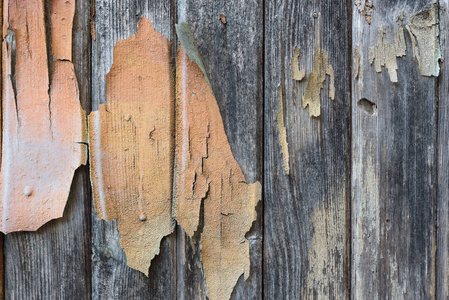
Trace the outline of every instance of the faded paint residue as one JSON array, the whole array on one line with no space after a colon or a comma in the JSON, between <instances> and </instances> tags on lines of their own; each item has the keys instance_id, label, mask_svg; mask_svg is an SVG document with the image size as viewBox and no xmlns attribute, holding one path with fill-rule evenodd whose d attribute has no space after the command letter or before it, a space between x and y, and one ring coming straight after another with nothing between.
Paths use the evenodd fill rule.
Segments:
<instances>
[{"instance_id":1,"label":"faded paint residue","mask_svg":"<svg viewBox=\"0 0 449 300\"><path fill-rule=\"evenodd\" d=\"M355 152L356 156L353 166L355 171L356 176L353 176L353 199L355 200L352 209L353 218L352 221L353 226L352 231L353 237L352 241L353 251L353 259L355 271L353 275L354 281L354 293L355 299L367 299L370 295L379 300L378 287L378 276L383 276L377 272L374 272L379 255L381 219L380 219L379 178L376 163L376 155L371 140L356 146Z\"/></svg>"},{"instance_id":2,"label":"faded paint residue","mask_svg":"<svg viewBox=\"0 0 449 300\"><path fill-rule=\"evenodd\" d=\"M377 43L374 48L370 49L369 58L370 64L374 64L376 72L380 73L382 70L382 66L386 67L388 71L391 82L395 83L398 82L397 73L398 66L397 65L397 57L401 57L406 55L406 46L403 27L401 25L403 19L399 16L399 25L398 32L395 34L394 41L390 42L386 42L385 39L386 30L384 26L380 29L379 34L379 39Z\"/></svg>"},{"instance_id":3,"label":"faded paint residue","mask_svg":"<svg viewBox=\"0 0 449 300\"><path fill-rule=\"evenodd\" d=\"M365 20L369 23L367 24L371 24L371 16L375 8L372 2L372 0L355 0L354 3L360 13L364 16L365 16ZM361 2L363 1L364 3Z\"/></svg>"},{"instance_id":4,"label":"faded paint residue","mask_svg":"<svg viewBox=\"0 0 449 300\"><path fill-rule=\"evenodd\" d=\"M439 10L436 4L430 8L416 14L410 18L410 24L406 26L412 41L413 54L418 62L421 76L439 76L440 67L439 66L439 62L442 58L441 49L440 50L439 25Z\"/></svg>"},{"instance_id":5,"label":"faded paint residue","mask_svg":"<svg viewBox=\"0 0 449 300\"><path fill-rule=\"evenodd\" d=\"M91 0L91 11L90 20L91 32L91 36L94 41L96 40L96 35L95 18L95 0Z\"/></svg>"},{"instance_id":6,"label":"faded paint residue","mask_svg":"<svg viewBox=\"0 0 449 300\"><path fill-rule=\"evenodd\" d=\"M226 17L224 14L220 14L220 20L223 24L227 24Z\"/></svg>"},{"instance_id":7,"label":"faded paint residue","mask_svg":"<svg viewBox=\"0 0 449 300\"><path fill-rule=\"evenodd\" d=\"M321 90L324 86L326 75L329 75L330 79L329 97L333 100L335 96L334 77L334 71L328 60L328 56L325 50L323 50L317 47L315 57L313 71L309 74L308 83L306 88L305 95L302 100L303 106L305 109L309 105L309 115L315 117L319 116L321 112L321 108L320 97Z\"/></svg>"},{"instance_id":8,"label":"faded paint residue","mask_svg":"<svg viewBox=\"0 0 449 300\"><path fill-rule=\"evenodd\" d=\"M300 51L298 47L295 47L293 51L292 60L291 58L292 77L294 80L301 81L305 76L305 71L304 69L300 70L299 67L299 61Z\"/></svg>"},{"instance_id":9,"label":"faded paint residue","mask_svg":"<svg viewBox=\"0 0 449 300\"><path fill-rule=\"evenodd\" d=\"M201 244L201 257L208 289L208 295L211 300L229 299L235 284L243 273L246 279L249 275L250 264L249 253L249 244L245 237L256 217L255 207L261 196L261 186L259 182L252 184L247 183L241 170L233 155L226 135L218 106L203 70L197 63L200 58L190 28L187 24L177 25L177 31L181 41L181 45L177 54L177 78L175 180L175 215L178 222L191 237L197 236Z\"/></svg>"},{"instance_id":10,"label":"faded paint residue","mask_svg":"<svg viewBox=\"0 0 449 300\"><path fill-rule=\"evenodd\" d=\"M358 78L360 65L360 57L359 48L357 45L354 50L353 65L353 76L356 80Z\"/></svg>"},{"instance_id":11,"label":"faded paint residue","mask_svg":"<svg viewBox=\"0 0 449 300\"><path fill-rule=\"evenodd\" d=\"M49 71L47 53L46 32L44 18L44 0L31 1L19 0L16 1L5 1L3 53L4 70L2 104L2 145L1 186L2 200L0 206L2 217L0 221L0 230L5 233L24 230L29 231L36 230L48 221L62 216L69 193L74 171L82 164L86 163L87 157L85 115L80 106L78 88L73 66L66 54L71 52L71 41L72 23L75 4L74 0L66 1L64 5L52 5L52 15L65 16L67 22L57 22L52 28L52 46L56 60L62 57L65 61L55 60L54 70ZM69 39L64 39L64 35L70 35Z\"/></svg>"},{"instance_id":12,"label":"faded paint residue","mask_svg":"<svg viewBox=\"0 0 449 300\"><path fill-rule=\"evenodd\" d=\"M332 203L326 204L322 203L314 209L311 219L312 228L311 232L312 238L310 242L308 253L308 270L305 288L302 292L302 298L307 299L315 298L316 299L328 299L332 294L337 295L345 294L343 291L330 291L343 285L334 283L334 278L345 278L344 269L342 268L345 252L344 246L345 234L345 226L344 222L345 214L343 202L336 205Z\"/></svg>"},{"instance_id":13,"label":"faded paint residue","mask_svg":"<svg viewBox=\"0 0 449 300\"><path fill-rule=\"evenodd\" d=\"M118 228L121 234L120 244L126 253L128 265L147 275L151 261L159 252L159 245L162 238L173 231L172 204L172 184L174 148L174 79L171 67L170 43L162 34L157 33L148 19L141 18L137 34L116 43L114 50L114 61L110 71L106 77L106 104L100 105L99 111L92 112L89 117L90 134L91 175L95 208L100 218L107 220L117 219Z\"/></svg>"},{"instance_id":14,"label":"faded paint residue","mask_svg":"<svg viewBox=\"0 0 449 300\"><path fill-rule=\"evenodd\" d=\"M278 111L275 116L278 125L279 139L283 155L284 169L287 175L289 174L289 154L286 129L284 121L283 105L282 92L282 88L280 85L278 88Z\"/></svg>"}]
</instances>

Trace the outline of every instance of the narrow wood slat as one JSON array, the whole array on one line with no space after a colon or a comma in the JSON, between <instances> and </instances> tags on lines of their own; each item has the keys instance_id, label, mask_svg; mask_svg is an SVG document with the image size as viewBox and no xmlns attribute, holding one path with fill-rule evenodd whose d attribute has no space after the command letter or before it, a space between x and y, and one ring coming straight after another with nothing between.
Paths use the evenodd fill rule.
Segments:
<instances>
[{"instance_id":1,"label":"narrow wood slat","mask_svg":"<svg viewBox=\"0 0 449 300\"><path fill-rule=\"evenodd\" d=\"M117 229L116 221L107 222L99 220L94 208L92 208L92 287L92 299L176 299L176 232L161 241L160 252L152 261L148 278L142 273L127 266L125 254L119 244L120 234ZM174 42L174 25L176 18L176 13L173 1L167 0L154 1L124 0L107 1L103 0L94 0L95 39L92 43L92 68L93 73L92 90L92 110L98 110L99 104L105 102L105 78L113 62L113 50L116 42L129 37L136 32L140 17L146 17L151 21L155 28L172 42ZM173 51L177 44L173 43Z\"/></svg>"},{"instance_id":2,"label":"narrow wood slat","mask_svg":"<svg viewBox=\"0 0 449 300\"><path fill-rule=\"evenodd\" d=\"M438 117L437 166L438 170L437 193L437 233L436 256L436 299L449 299L449 58L449 49L448 45L449 37L449 23L448 6L447 2L440 1L443 10L440 15L440 23L445 30L441 32L441 37L446 41L443 46L443 56L445 59L441 67L441 73L438 82L438 94L439 98L438 109Z\"/></svg>"},{"instance_id":3,"label":"narrow wood slat","mask_svg":"<svg viewBox=\"0 0 449 300\"><path fill-rule=\"evenodd\" d=\"M370 24L355 6L353 12L353 38L354 68L358 70L353 79L352 116L352 149L353 153L352 184L352 232L353 238L352 295L354 299L430 299L435 297L436 195L437 181L436 175L437 141L437 99L435 78L421 76L417 60L413 56L411 38L405 26L410 24L410 16L432 6L431 0L397 1L373 0L374 10ZM387 62L397 61L397 83L394 83L394 70L391 75L384 66L380 73L376 72L374 65L382 59L377 55L372 66L369 61L369 53L379 41L379 31L384 30L384 43L392 44L403 24L406 49L405 56L399 57L397 45L392 47L393 56L386 56ZM360 55L360 64L356 56L356 46ZM421 44L421 56L425 53ZM444 184L444 175L440 182Z\"/></svg>"},{"instance_id":4,"label":"narrow wood slat","mask_svg":"<svg viewBox=\"0 0 449 300\"><path fill-rule=\"evenodd\" d=\"M4 291L5 286L5 282L4 263L4 233L0 234L0 300L4 300L5 298L5 289ZM3 1L0 1L0 28L3 28ZM0 76L0 81L3 82L2 80L3 74L1 71ZM0 56L3 57L2 54L2 50L4 49L0 49ZM2 68L2 63L4 62L0 62L1 70ZM2 133L0 133L0 138L2 135ZM0 98L1 100L1 95Z\"/></svg>"},{"instance_id":5,"label":"narrow wood slat","mask_svg":"<svg viewBox=\"0 0 449 300\"><path fill-rule=\"evenodd\" d=\"M90 215L90 193L87 167L80 167L75 173L63 218L51 221L36 232L23 232L6 235L4 239L5 277L5 298L10 299L77 299L91 299L90 262L91 258L90 233L90 219L85 217ZM73 62L79 86L81 106L85 107L90 98L90 48L89 15L90 1L77 0L73 28ZM46 21L50 19L50 1L46 0ZM47 22L47 32L50 32L50 24ZM47 42L49 46L50 37Z\"/></svg>"},{"instance_id":6,"label":"narrow wood slat","mask_svg":"<svg viewBox=\"0 0 449 300\"><path fill-rule=\"evenodd\" d=\"M277 1L265 1L265 125L264 236L264 299L349 299L349 242L350 162L350 102L348 53L350 49L350 18L347 14L351 1L293 1L289 0ZM308 84L316 75L311 76L317 54L323 55L315 64L325 63L323 52L317 52L317 46L326 52L335 74L335 99L331 101L330 86L331 76L327 76L320 94L321 108L320 117L309 117L310 108L303 109L303 98ZM282 97L283 118L286 129L286 141L279 132L279 98ZM293 74L300 74L299 70L305 70L305 78L300 81L292 79L292 68L300 68ZM296 66L291 65L295 47L299 48L300 55ZM289 174L286 174L285 163L288 163ZM284 161L287 148L289 159Z\"/></svg>"},{"instance_id":7,"label":"narrow wood slat","mask_svg":"<svg viewBox=\"0 0 449 300\"><path fill-rule=\"evenodd\" d=\"M186 22L190 24L198 44L200 54L210 80L222 116L225 129L233 154L241 168L248 184L262 179L263 104L263 1L248 1L178 0L178 22ZM179 226L178 228L178 260L177 265L178 299L206 299L206 285L200 259L200 250L197 245L192 246L190 240ZM240 277L231 299L262 299L262 204L257 207L258 217L247 237L250 243L251 273L247 281Z\"/></svg>"}]
</instances>

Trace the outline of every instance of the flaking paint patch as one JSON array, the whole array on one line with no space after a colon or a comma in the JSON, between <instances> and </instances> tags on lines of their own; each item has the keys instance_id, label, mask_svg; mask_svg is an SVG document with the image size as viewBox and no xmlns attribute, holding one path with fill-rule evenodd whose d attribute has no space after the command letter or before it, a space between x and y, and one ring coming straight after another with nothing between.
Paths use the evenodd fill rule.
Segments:
<instances>
[{"instance_id":1,"label":"flaking paint patch","mask_svg":"<svg viewBox=\"0 0 449 300\"><path fill-rule=\"evenodd\" d=\"M354 50L353 65L353 76L356 80L357 79L359 75L360 61L360 55L359 48L357 45Z\"/></svg>"},{"instance_id":2,"label":"flaking paint patch","mask_svg":"<svg viewBox=\"0 0 449 300\"><path fill-rule=\"evenodd\" d=\"M306 88L305 95L302 100L303 107L305 108L309 105L309 115L316 117L320 115L321 111L320 94L323 87L327 74L330 78L329 96L333 101L335 96L334 75L334 71L332 67L329 62L328 56L325 50L323 50L317 47L315 57L313 71L309 74L307 87Z\"/></svg>"},{"instance_id":3,"label":"flaking paint patch","mask_svg":"<svg viewBox=\"0 0 449 300\"><path fill-rule=\"evenodd\" d=\"M431 7L414 15L410 19L410 24L406 26L411 38L412 42L413 55L417 59L419 66L420 74L424 76L439 76L440 67L438 62L442 59L442 55L440 47L440 39L439 34L440 30L439 25L439 9L437 3Z\"/></svg>"},{"instance_id":4,"label":"flaking paint patch","mask_svg":"<svg viewBox=\"0 0 449 300\"><path fill-rule=\"evenodd\" d=\"M330 202L327 206L323 202L314 209L311 219L312 229L311 233L312 237L309 247L308 254L308 269L305 288L302 292L302 298L307 299L328 299L332 294L337 295L345 294L343 292L331 291L341 285L334 283L334 278L344 278L344 270L340 267L342 264L338 262L344 260L345 251L344 246L345 234L344 215L345 217L344 206L341 202L336 206Z\"/></svg>"},{"instance_id":5,"label":"flaking paint patch","mask_svg":"<svg viewBox=\"0 0 449 300\"><path fill-rule=\"evenodd\" d=\"M375 47L370 49L369 54L369 58L370 64L374 64L376 72L381 73L383 66L387 68L391 82L396 83L398 82L397 71L398 68L397 63L397 58L401 57L406 55L406 46L404 34L404 30L402 26L402 20L401 15L398 19L399 23L399 27L397 32L394 36L394 40L392 42L388 42L385 40L386 30L384 26L380 29L378 42Z\"/></svg>"},{"instance_id":6,"label":"flaking paint patch","mask_svg":"<svg viewBox=\"0 0 449 300\"><path fill-rule=\"evenodd\" d=\"M1 186L2 200L0 206L2 217L0 221L0 230L5 233L24 230L29 231L36 230L48 221L62 216L69 193L75 169L86 163L87 157L85 115L80 105L78 87L70 54L72 47L71 36L75 0L68 0L61 5L53 3L51 14L56 17L52 32L52 48L55 59L53 71L48 69L46 30L44 18L44 0L31 1L18 0L4 2L5 6L2 55L4 68L2 104L2 147ZM66 20L59 23L63 16Z\"/></svg>"},{"instance_id":7,"label":"flaking paint patch","mask_svg":"<svg viewBox=\"0 0 449 300\"><path fill-rule=\"evenodd\" d=\"M294 80L301 81L305 76L305 70L303 69L300 70L299 67L299 63L300 49L297 47L295 47L293 51L291 62L292 73L292 77Z\"/></svg>"},{"instance_id":8,"label":"flaking paint patch","mask_svg":"<svg viewBox=\"0 0 449 300\"><path fill-rule=\"evenodd\" d=\"M367 24L371 24L371 17L375 7L374 6L372 2L372 0L355 0L354 3L358 10L365 18L365 20L369 23ZM363 1L364 3L361 2Z\"/></svg>"},{"instance_id":9,"label":"flaking paint patch","mask_svg":"<svg viewBox=\"0 0 449 300\"><path fill-rule=\"evenodd\" d=\"M89 141L91 157L91 175L95 208L100 218L106 220L117 219L117 225L121 235L120 244L126 254L128 265L147 275L151 261L159 252L159 246L162 238L172 232L174 223L172 216L172 184L174 149L174 78L171 66L170 43L164 36L156 31L148 19L141 18L136 35L117 42L114 51L114 61L110 71L106 77L106 103L100 105L99 110L91 113L89 117Z\"/></svg>"},{"instance_id":10,"label":"flaking paint patch","mask_svg":"<svg viewBox=\"0 0 449 300\"><path fill-rule=\"evenodd\" d=\"M96 40L96 34L95 17L95 0L91 0L91 11L90 20L91 32L91 36L94 41Z\"/></svg>"},{"instance_id":11,"label":"flaking paint patch","mask_svg":"<svg viewBox=\"0 0 449 300\"><path fill-rule=\"evenodd\" d=\"M175 215L178 222L192 238L195 232L200 233L201 257L207 285L208 295L211 300L229 299L235 285L242 274L247 278L250 271L249 244L245 237L257 215L255 208L261 197L261 186L259 182L252 184L247 183L241 170L233 155L227 139L218 105L206 77L202 63L197 49L190 28L186 23L176 26L181 43L176 60L177 93L176 108L175 201ZM201 202L204 208L202 217L204 221L203 227L199 228Z\"/></svg>"},{"instance_id":12,"label":"flaking paint patch","mask_svg":"<svg viewBox=\"0 0 449 300\"><path fill-rule=\"evenodd\" d=\"M285 125L283 109L282 86L281 88L281 84L278 88L278 111L275 116L277 124L279 135L279 139L282 151L284 167L285 172L288 176L289 172L289 154L287 138L287 133Z\"/></svg>"}]
</instances>

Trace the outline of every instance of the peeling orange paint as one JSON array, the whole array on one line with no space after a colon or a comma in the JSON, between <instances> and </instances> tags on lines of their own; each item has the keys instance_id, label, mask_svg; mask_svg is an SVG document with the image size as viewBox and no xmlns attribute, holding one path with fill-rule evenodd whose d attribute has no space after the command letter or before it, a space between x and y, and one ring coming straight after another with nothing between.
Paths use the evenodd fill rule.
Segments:
<instances>
[{"instance_id":1,"label":"peeling orange paint","mask_svg":"<svg viewBox=\"0 0 449 300\"><path fill-rule=\"evenodd\" d=\"M5 233L26 230L36 230L45 223L52 219L61 217L66 203L75 169L86 163L87 157L85 115L80 106L78 88L73 66L66 54L71 52L71 41L72 23L75 4L74 0L66 1L64 5L52 5L52 15L65 16L67 22L61 22L52 27L52 49L57 49L54 55L57 60L61 56L65 61L55 60L54 70L48 70L47 50L43 0L35 1L18 0L16 1L5 1L3 55L3 75L2 120L3 124L2 145L1 184L2 199L0 206L2 217L0 221L0 230ZM63 35L68 35L71 39L64 39Z\"/></svg>"},{"instance_id":2,"label":"peeling orange paint","mask_svg":"<svg viewBox=\"0 0 449 300\"><path fill-rule=\"evenodd\" d=\"M248 184L238 164L234 158L225 132L220 112L205 73L193 60L200 59L190 28L187 24L176 25L181 44L176 61L177 92L176 139L175 190L175 215L178 222L191 237L196 233L200 235L201 255L210 300L229 299L236 282L241 275L249 276L249 244L245 237L256 217L255 207L261 196L261 186L259 182ZM200 218L205 221L200 225Z\"/></svg>"},{"instance_id":3,"label":"peeling orange paint","mask_svg":"<svg viewBox=\"0 0 449 300\"><path fill-rule=\"evenodd\" d=\"M151 261L159 252L159 245L162 238L172 232L174 223L172 216L172 184L174 148L174 80L171 65L170 49L171 43L161 34L156 32L149 19L141 18L138 30L134 36L117 42L114 51L114 61L110 71L106 77L106 104L100 105L99 111L92 112L89 117L89 135L91 159L91 171L95 208L100 218L107 220L117 219L118 228L121 234L120 244L126 253L128 265L147 275Z\"/></svg>"},{"instance_id":4,"label":"peeling orange paint","mask_svg":"<svg viewBox=\"0 0 449 300\"><path fill-rule=\"evenodd\" d=\"M51 6L52 10L51 15L52 44L52 50L55 60L67 60L71 61L72 55L72 27L75 10L75 0L51 0ZM70 26L66 25L70 24Z\"/></svg>"}]
</instances>

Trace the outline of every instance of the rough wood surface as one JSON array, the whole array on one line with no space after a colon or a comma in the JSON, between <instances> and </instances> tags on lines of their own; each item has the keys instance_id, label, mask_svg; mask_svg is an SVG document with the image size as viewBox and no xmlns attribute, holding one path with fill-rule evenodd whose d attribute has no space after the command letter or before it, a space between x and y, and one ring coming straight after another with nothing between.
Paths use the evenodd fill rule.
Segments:
<instances>
[{"instance_id":1,"label":"rough wood surface","mask_svg":"<svg viewBox=\"0 0 449 300\"><path fill-rule=\"evenodd\" d=\"M438 120L437 133L438 139L436 147L437 155L436 163L438 172L437 185L437 223L436 264L436 299L440 300L445 299L449 299L449 30L449 16L448 12L449 6L447 1L440 1L441 9L440 16L441 28L446 28L441 33L441 38L444 39L443 48L443 53L444 61L441 65L440 76L438 80Z\"/></svg>"},{"instance_id":2,"label":"rough wood surface","mask_svg":"<svg viewBox=\"0 0 449 300\"><path fill-rule=\"evenodd\" d=\"M251 270L249 279L239 278L230 299L449 299L449 64L447 0L356 0L352 1L310 0L227 0L77 0L74 21L72 58L79 87L81 104L87 111L96 110L105 102L106 75L112 66L114 44L135 34L141 17L149 18L156 29L172 42L171 55L175 56L178 44L173 25L182 21L191 24L222 118L225 131L233 154L248 182L263 181L264 199L257 207L258 219L246 236L250 245ZM50 222L34 233L13 233L5 236L3 248L5 281L0 280L4 285L6 299L206 299L207 285L201 259L201 247L178 225L173 234L162 239L160 253L152 260L148 276L127 266L125 253L119 245L120 237L116 221L100 221L93 210L87 166L76 171L63 218ZM315 104L320 103L320 117L312 117L302 105L318 53L317 70L310 88ZM442 51L445 60L439 64L435 36L437 32L445 41ZM51 31L51 0L45 0L45 20L47 33ZM331 100L330 69L324 65L333 67L335 96ZM66 48L57 50L65 60L69 55ZM444 8L435 15L434 1ZM48 68L52 71L56 63L50 58ZM422 76L435 74L440 66L439 78ZM52 44L52 35L47 34L47 46ZM200 229L205 222L200 218Z\"/></svg>"},{"instance_id":3,"label":"rough wood surface","mask_svg":"<svg viewBox=\"0 0 449 300\"><path fill-rule=\"evenodd\" d=\"M62 218L50 222L34 233L16 233L4 236L5 275L5 299L74 299L91 299L91 279L90 272L91 256L90 219L85 217L90 215L90 186L87 167L81 167L75 173L66 207ZM75 16L73 22L73 44L72 48L74 69L79 85L79 98L84 107L90 100L90 48L89 13L90 1L76 0ZM51 1L47 0L45 4L46 26L47 32L50 32L50 17ZM52 40L47 38L47 43Z\"/></svg>"},{"instance_id":4,"label":"rough wood surface","mask_svg":"<svg viewBox=\"0 0 449 300\"><path fill-rule=\"evenodd\" d=\"M353 159L352 178L352 226L353 242L352 295L354 299L431 299L435 297L436 213L437 180L436 176L437 166L437 94L435 78L421 76L419 62L413 54L412 41L407 33L405 37L405 56L397 56L398 46L394 40L399 29L410 24L412 16L426 10L421 16L431 16L432 1L395 1L379 0L373 2L375 9L371 16L371 26L365 21L365 17L356 10L353 11L353 47L358 47L360 57L358 77L353 79L352 116L353 137L352 142ZM385 67L371 63L369 53L380 39L382 34L384 48L376 48L376 57L385 56ZM397 60L397 80L391 80L392 60ZM420 52L422 56L429 51L433 54L438 52L427 49ZM435 47L434 42L423 47ZM444 187L444 174L441 178ZM433 57L422 57L426 60Z\"/></svg>"},{"instance_id":5,"label":"rough wood surface","mask_svg":"<svg viewBox=\"0 0 449 300\"><path fill-rule=\"evenodd\" d=\"M186 22L191 25L193 33L197 41L200 54L203 62L222 116L224 126L232 152L241 169L248 183L262 180L262 161L263 117L262 113L263 103L263 53L262 49L263 33L263 1L222 1L204 0L198 1L182 0L177 2L179 22ZM198 246L192 247L189 241L182 232L178 232L178 299L205 299L205 286ZM246 236L250 244L251 269L249 278L245 282L242 275L233 291L232 299L260 299L262 295L262 225L261 221L262 205L257 208L258 219L254 224L252 229Z\"/></svg>"},{"instance_id":6,"label":"rough wood surface","mask_svg":"<svg viewBox=\"0 0 449 300\"><path fill-rule=\"evenodd\" d=\"M160 253L152 263L148 277L136 270L132 269L126 265L126 257L119 244L120 236L115 221L108 222L100 221L93 211L92 218L92 269L93 299L174 299L176 294L176 254L176 235L174 234L164 239L160 249ZM160 1L118 0L111 1L101 0L95 0L94 16L93 23L95 27L95 38L92 42L92 72L93 76L92 87L92 110L98 110L100 103L105 103L106 75L112 66L113 58L113 49L117 41L125 39L135 34L141 17L148 18L158 32L163 34L172 44L172 51L170 55L174 56L174 25L176 17L175 7L173 1L165 0Z\"/></svg>"},{"instance_id":7,"label":"rough wood surface","mask_svg":"<svg viewBox=\"0 0 449 300\"><path fill-rule=\"evenodd\" d=\"M23 232L8 234L5 239L5 279L5 295L7 299L91 299L90 261L91 259L89 222L85 217L89 212L88 198L90 193L87 167L82 167L76 171L67 205L62 218L47 223L36 232Z\"/></svg>"},{"instance_id":8,"label":"rough wood surface","mask_svg":"<svg viewBox=\"0 0 449 300\"><path fill-rule=\"evenodd\" d=\"M349 166L350 158L350 114L348 53L350 49L349 21L347 13L349 2L333 1L266 1L265 14L265 128L264 231L263 282L265 299L349 299L349 233L348 210L350 198ZM278 86L282 93L284 116L289 154L289 176L284 171L282 151L275 115L278 110ZM321 106L320 117L312 117L311 107L302 108L302 99L307 93L306 88L317 92ZM293 79L291 61L297 46L300 50L299 69L305 69L305 78L300 81ZM314 70L314 60L318 58L317 67L328 65L321 50L325 51L335 74L335 98L331 101L332 87L330 77L325 75L327 67ZM312 71L322 73L314 75L310 78ZM322 78L326 82L321 90Z\"/></svg>"}]
</instances>

